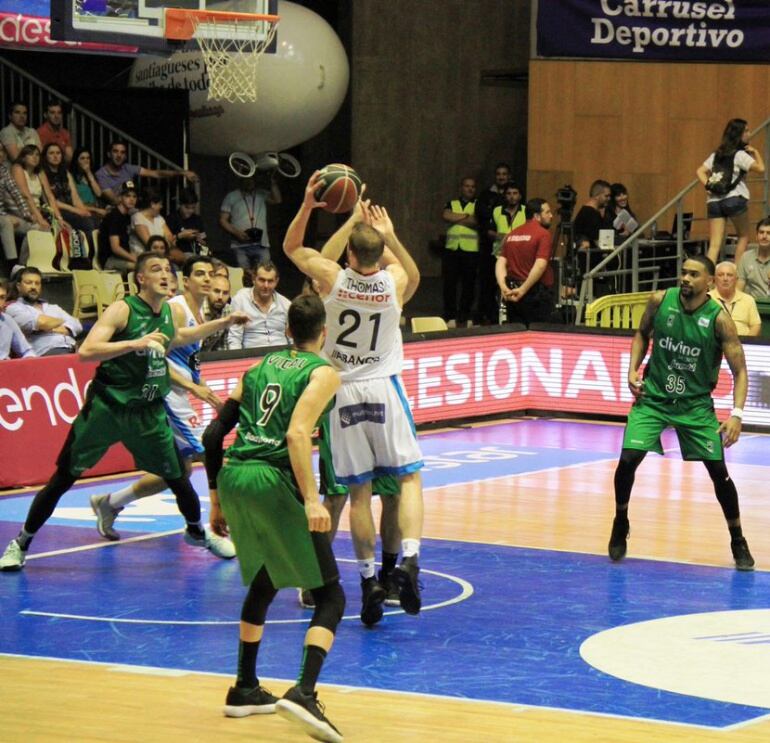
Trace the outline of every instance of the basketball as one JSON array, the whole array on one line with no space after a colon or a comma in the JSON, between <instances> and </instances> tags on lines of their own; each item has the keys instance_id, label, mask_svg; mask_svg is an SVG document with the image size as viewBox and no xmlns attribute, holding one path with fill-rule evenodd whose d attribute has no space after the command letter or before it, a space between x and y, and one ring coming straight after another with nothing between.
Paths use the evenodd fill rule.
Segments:
<instances>
[{"instance_id":1,"label":"basketball","mask_svg":"<svg viewBox=\"0 0 770 743\"><path fill-rule=\"evenodd\" d=\"M348 212L353 209L360 195L362 182L360 177L352 167L342 164L329 164L319 171L319 186L315 194L318 201L326 203L325 210L335 214Z\"/></svg>"}]
</instances>

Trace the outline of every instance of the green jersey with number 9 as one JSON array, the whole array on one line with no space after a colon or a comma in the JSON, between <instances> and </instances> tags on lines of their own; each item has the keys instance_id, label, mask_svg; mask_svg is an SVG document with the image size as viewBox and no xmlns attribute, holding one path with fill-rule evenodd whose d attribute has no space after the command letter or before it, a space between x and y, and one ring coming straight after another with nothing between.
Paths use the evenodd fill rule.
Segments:
<instances>
[{"instance_id":1,"label":"green jersey with number 9","mask_svg":"<svg viewBox=\"0 0 770 743\"><path fill-rule=\"evenodd\" d=\"M664 298L655 315L653 326L653 345L651 357L644 374L644 396L653 400L685 399L709 396L716 385L722 356L721 344L717 338L715 328L716 318L722 310L721 306L711 298L691 313L685 310L680 301L680 291L677 287L666 290Z\"/></svg>"},{"instance_id":2,"label":"green jersey with number 9","mask_svg":"<svg viewBox=\"0 0 770 743\"><path fill-rule=\"evenodd\" d=\"M313 353L288 349L269 354L258 365L251 368L244 374L237 436L233 445L228 448L225 456L239 460L262 460L275 466L289 468L290 464L286 435L296 404L308 385L313 371L322 366L329 366L327 361ZM323 415L327 414L330 403Z\"/></svg>"},{"instance_id":3,"label":"green jersey with number 9","mask_svg":"<svg viewBox=\"0 0 770 743\"><path fill-rule=\"evenodd\" d=\"M101 397L116 403L127 406L145 405L160 402L170 389L170 381L165 354L149 348L119 356L101 363L98 368L92 384ZM167 348L175 334L175 330L171 308L164 302L159 313L155 314L151 307L138 296L127 296L123 300L129 307L129 317L125 328L111 337L113 341L135 340L155 331L163 333L168 340L163 342Z\"/></svg>"}]
</instances>

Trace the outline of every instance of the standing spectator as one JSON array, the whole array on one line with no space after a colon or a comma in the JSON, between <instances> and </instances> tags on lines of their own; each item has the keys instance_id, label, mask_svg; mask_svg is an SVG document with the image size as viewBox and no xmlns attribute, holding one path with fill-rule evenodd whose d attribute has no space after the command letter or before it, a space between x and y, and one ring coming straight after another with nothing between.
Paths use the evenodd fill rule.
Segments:
<instances>
[{"instance_id":1,"label":"standing spectator","mask_svg":"<svg viewBox=\"0 0 770 743\"><path fill-rule=\"evenodd\" d=\"M16 322L12 317L5 313L7 299L10 287L9 281L0 278L0 361L15 357L31 357L36 355L26 338Z\"/></svg>"},{"instance_id":2,"label":"standing spectator","mask_svg":"<svg viewBox=\"0 0 770 743\"><path fill-rule=\"evenodd\" d=\"M610 199L607 208L607 222L612 224L617 237L624 239L632 233L624 222L619 228L614 228L614 222L617 216L624 210L636 221L638 222L635 214L630 206L629 201L628 191L624 184L620 183L613 183L610 187Z\"/></svg>"},{"instance_id":3,"label":"standing spectator","mask_svg":"<svg viewBox=\"0 0 770 743\"><path fill-rule=\"evenodd\" d=\"M43 168L57 206L67 221L74 229L84 231L93 255L92 234L96 226L89 211L82 202L76 188L73 177L63 163L63 151L58 143L50 143L44 146L42 156Z\"/></svg>"},{"instance_id":4,"label":"standing spectator","mask_svg":"<svg viewBox=\"0 0 770 743\"><path fill-rule=\"evenodd\" d=\"M573 222L573 234L586 236L590 239L593 247L598 247L599 233L601 229L613 229L612 224L614 217L608 218L606 211L610 199L611 189L610 185L606 180L598 179L592 183L589 192L589 198L586 203L582 205Z\"/></svg>"},{"instance_id":5,"label":"standing spectator","mask_svg":"<svg viewBox=\"0 0 770 743\"><path fill-rule=\"evenodd\" d=\"M230 299L230 282L228 277L220 275L212 276L210 289L206 299L204 299L201 312L205 321L214 320L229 315L232 310ZM229 330L225 328L211 335L202 341L201 350L205 352L227 350L227 337Z\"/></svg>"},{"instance_id":6,"label":"standing spectator","mask_svg":"<svg viewBox=\"0 0 770 743\"><path fill-rule=\"evenodd\" d=\"M528 325L534 322L550 322L554 311L553 287L553 276L550 264L552 249L552 240L549 230L552 219L552 208L543 198L529 199L526 205L526 223L513 230L504 240L500 255L497 259L495 272L498 285L506 305L508 322L519 322Z\"/></svg>"},{"instance_id":7,"label":"standing spectator","mask_svg":"<svg viewBox=\"0 0 770 743\"><path fill-rule=\"evenodd\" d=\"M9 124L0 131L0 142L4 147L11 162L16 161L24 147L28 145L34 145L40 150L41 142L38 133L33 129L27 126L28 114L27 104L16 101L10 104Z\"/></svg>"},{"instance_id":8,"label":"standing spectator","mask_svg":"<svg viewBox=\"0 0 770 743\"><path fill-rule=\"evenodd\" d=\"M749 145L749 124L743 119L736 118L729 121L723 133L720 145L697 170L696 175L707 190L707 214L709 221L709 246L707 255L715 264L718 259L724 237L727 217L731 220L738 235L734 262L739 263L747 247L749 230L748 212L749 190L745 181L747 172L764 173L765 167L762 157L756 149Z\"/></svg>"},{"instance_id":9,"label":"standing spectator","mask_svg":"<svg viewBox=\"0 0 770 743\"><path fill-rule=\"evenodd\" d=\"M757 299L770 297L770 218L764 218L757 225L757 248L746 251L738 264L738 275L737 288Z\"/></svg>"},{"instance_id":10,"label":"standing spectator","mask_svg":"<svg viewBox=\"0 0 770 743\"><path fill-rule=\"evenodd\" d=\"M162 202L160 194L152 188L147 188L143 192L139 209L131 215L131 232L129 238L130 249L133 253L138 254L146 250L146 246L150 237L158 235L163 236L169 245L170 249L174 247L175 240L168 227L164 218L161 214Z\"/></svg>"},{"instance_id":11,"label":"standing spectator","mask_svg":"<svg viewBox=\"0 0 770 743\"><path fill-rule=\"evenodd\" d=\"M734 322L739 336L760 336L762 324L755 300L752 296L737 289L737 270L735 264L729 261L724 261L716 266L715 277L715 288L709 291L709 295L723 306Z\"/></svg>"},{"instance_id":12,"label":"standing spectator","mask_svg":"<svg viewBox=\"0 0 770 743\"><path fill-rule=\"evenodd\" d=\"M95 218L103 218L107 211L98 204L102 195L102 191L92 171L92 156L88 148L79 148L75 153L70 165L70 169L81 201Z\"/></svg>"},{"instance_id":13,"label":"standing spectator","mask_svg":"<svg viewBox=\"0 0 770 743\"><path fill-rule=\"evenodd\" d=\"M75 352L76 338L82 331L81 323L57 305L48 303L42 299L42 275L38 268L26 267L17 274L17 289L19 298L6 307L8 314L14 319L25 335L37 356L56 355Z\"/></svg>"},{"instance_id":14,"label":"standing spectator","mask_svg":"<svg viewBox=\"0 0 770 743\"><path fill-rule=\"evenodd\" d=\"M38 229L47 231L51 229L51 224L43 211L49 211L59 222L65 222L58 207L46 176L42 169L40 149L33 145L27 145L22 148L11 169L12 174L17 185L25 199L29 210Z\"/></svg>"},{"instance_id":15,"label":"standing spectator","mask_svg":"<svg viewBox=\"0 0 770 743\"><path fill-rule=\"evenodd\" d=\"M107 162L96 172L95 177L102 190L102 198L110 204L118 205L120 188L124 182L129 181L136 182L137 178L142 177L162 179L181 177L194 181L198 180L197 174L190 170L174 170L150 169L137 165L127 163L127 146L124 142L118 140L111 142L107 155Z\"/></svg>"},{"instance_id":16,"label":"standing spectator","mask_svg":"<svg viewBox=\"0 0 770 743\"><path fill-rule=\"evenodd\" d=\"M290 302L286 297L276 292L279 276L276 266L270 260L257 264L254 273L254 286L241 289L235 295L232 301L232 311L241 310L250 317L246 324L231 327L228 332L227 343L228 349L254 348L284 345L289 342L286 335L287 315Z\"/></svg>"},{"instance_id":17,"label":"standing spectator","mask_svg":"<svg viewBox=\"0 0 770 743\"><path fill-rule=\"evenodd\" d=\"M73 150L70 133L63 125L64 117L64 113L62 103L57 100L52 100L47 103L44 122L37 130L41 146L44 148L46 145L54 143L59 145L63 154L65 161L69 164L73 158Z\"/></svg>"},{"instance_id":18,"label":"standing spectator","mask_svg":"<svg viewBox=\"0 0 770 743\"><path fill-rule=\"evenodd\" d=\"M494 208L492 212L491 222L487 233L489 238L493 240L492 254L495 259L499 256L503 241L510 231L526 223L526 211L522 201L521 189L515 183L507 183L504 189L504 203ZM494 277L494 264L490 273ZM494 286L492 292L494 296Z\"/></svg>"},{"instance_id":19,"label":"standing spectator","mask_svg":"<svg viewBox=\"0 0 770 743\"><path fill-rule=\"evenodd\" d=\"M137 196L136 188L133 182L128 181L121 186L118 206L108 212L100 225L99 236L98 256L100 265L105 269L116 270L126 273L133 270L136 262L136 255L132 253L129 244L129 235L131 231L131 214L135 208Z\"/></svg>"},{"instance_id":20,"label":"standing spectator","mask_svg":"<svg viewBox=\"0 0 770 743\"><path fill-rule=\"evenodd\" d=\"M273 177L271 177L270 190L258 189L256 180L252 178L239 178L239 185L237 189L228 193L221 204L219 223L223 230L231 236L230 246L238 266L246 270L253 265L270 260L270 246L267 228L267 206L281 203L281 194Z\"/></svg>"},{"instance_id":21,"label":"standing spectator","mask_svg":"<svg viewBox=\"0 0 770 743\"><path fill-rule=\"evenodd\" d=\"M478 267L479 236L475 214L476 206L476 183L474 178L466 177L461 180L460 197L446 202L442 216L443 220L449 224L446 234L446 240L442 267L444 316L450 328L472 324L470 318L474 297L475 283ZM461 288L459 303L457 293L459 283Z\"/></svg>"},{"instance_id":22,"label":"standing spectator","mask_svg":"<svg viewBox=\"0 0 770 743\"><path fill-rule=\"evenodd\" d=\"M208 255L208 248L206 244L206 235L201 217L198 211L199 198L194 188L185 188L180 192L177 209L173 214L169 215L167 222L168 227L176 242L176 247L183 256L195 255Z\"/></svg>"}]
</instances>

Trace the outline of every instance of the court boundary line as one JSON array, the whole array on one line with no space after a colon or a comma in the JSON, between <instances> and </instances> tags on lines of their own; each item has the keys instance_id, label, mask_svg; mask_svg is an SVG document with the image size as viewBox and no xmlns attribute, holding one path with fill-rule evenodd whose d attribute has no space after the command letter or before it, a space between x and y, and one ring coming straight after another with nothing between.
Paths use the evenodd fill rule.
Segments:
<instances>
[{"instance_id":1,"label":"court boundary line","mask_svg":"<svg viewBox=\"0 0 770 743\"><path fill-rule=\"evenodd\" d=\"M745 727L770 717L770 713L726 726L716 726L602 712L564 707L558 707L464 697L458 697L429 693L320 682L318 686L333 689L343 694L361 692L399 696L408 696L467 704L486 704L509 709L514 712L543 711L626 721L667 725L684 728L714 731L728 731L738 726ZM179 677L195 675L232 679L234 674L230 673L126 664L110 662L40 656L0 652L0 658L10 658L22 660L34 660L101 667L109 671ZM292 685L296 682L296 678L260 677L269 683L275 682Z\"/></svg>"}]
</instances>

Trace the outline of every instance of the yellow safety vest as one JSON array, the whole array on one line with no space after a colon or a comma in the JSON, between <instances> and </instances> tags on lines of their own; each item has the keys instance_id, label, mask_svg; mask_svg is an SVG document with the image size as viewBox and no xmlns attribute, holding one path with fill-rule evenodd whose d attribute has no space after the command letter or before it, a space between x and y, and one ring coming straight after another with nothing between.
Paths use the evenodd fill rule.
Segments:
<instances>
[{"instance_id":1,"label":"yellow safety vest","mask_svg":"<svg viewBox=\"0 0 770 743\"><path fill-rule=\"evenodd\" d=\"M455 252L458 248L465 252L478 252L478 233L476 229L462 225L454 224L447 229L446 238L446 249ZM475 215L475 201L470 201L463 207L460 200L452 200L450 203L451 211L458 214L463 213L469 215Z\"/></svg>"},{"instance_id":2,"label":"yellow safety vest","mask_svg":"<svg viewBox=\"0 0 770 743\"><path fill-rule=\"evenodd\" d=\"M508 218L508 213L504 211L504 206L499 206L495 207L492 215L496 232L501 233L505 235L512 230L522 225L526 222L525 209L521 204L509 225ZM495 240L493 248L493 255L499 256L504 237Z\"/></svg>"}]
</instances>

